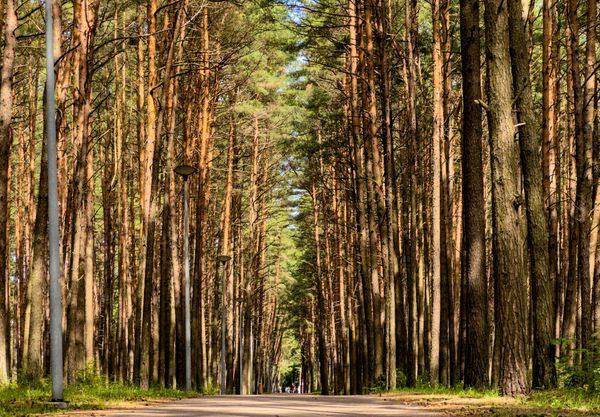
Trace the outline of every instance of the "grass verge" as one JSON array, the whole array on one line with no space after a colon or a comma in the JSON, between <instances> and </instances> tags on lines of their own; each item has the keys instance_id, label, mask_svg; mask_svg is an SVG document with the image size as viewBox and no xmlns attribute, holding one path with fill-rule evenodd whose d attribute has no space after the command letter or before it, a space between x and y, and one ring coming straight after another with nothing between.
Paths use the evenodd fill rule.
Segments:
<instances>
[{"instance_id":1,"label":"grass verge","mask_svg":"<svg viewBox=\"0 0 600 417\"><path fill-rule=\"evenodd\" d=\"M188 392L177 390L152 388L148 390L142 390L137 387L113 383L100 383L96 382L92 384L83 383L65 387L64 397L68 404L67 409L60 409L49 403L51 396L51 387L45 380L35 385L10 385L0 388L0 417L20 417L33 416L48 413L62 413L74 410L94 410L130 406L134 403L143 403L165 401L200 396L198 392Z\"/></svg>"},{"instance_id":2,"label":"grass verge","mask_svg":"<svg viewBox=\"0 0 600 417\"><path fill-rule=\"evenodd\" d=\"M388 394L400 402L424 406L432 410L444 412L449 415L460 417L475 416L514 417L512 416L547 417L591 417L600 416L600 395L596 392L589 391L579 388L565 388L542 391L533 391L529 396L520 398L508 398L499 396L494 390L485 391L465 390L457 388L414 388L398 390Z\"/></svg>"}]
</instances>

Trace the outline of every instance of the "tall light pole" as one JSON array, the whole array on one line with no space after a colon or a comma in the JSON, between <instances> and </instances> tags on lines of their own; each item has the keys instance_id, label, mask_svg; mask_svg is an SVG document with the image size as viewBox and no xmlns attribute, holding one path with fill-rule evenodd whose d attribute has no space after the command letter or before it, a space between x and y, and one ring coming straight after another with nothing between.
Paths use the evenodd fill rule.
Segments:
<instances>
[{"instance_id":1,"label":"tall light pole","mask_svg":"<svg viewBox=\"0 0 600 417\"><path fill-rule=\"evenodd\" d=\"M238 301L239 305L238 311L239 317L239 331L238 340L239 362L239 394L242 395L244 394L243 389L243 330L242 306L241 299Z\"/></svg>"},{"instance_id":2,"label":"tall light pole","mask_svg":"<svg viewBox=\"0 0 600 417\"><path fill-rule=\"evenodd\" d=\"M50 320L50 347L51 353L50 362L52 382L52 402L63 403L63 357L62 334L62 307L60 277L59 248L58 197L57 174L56 112L55 105L55 87L53 25L52 7L54 0L46 0L45 4L46 18L46 116L47 138L48 180L49 270L49 276L50 286L49 290Z\"/></svg>"},{"instance_id":3,"label":"tall light pole","mask_svg":"<svg viewBox=\"0 0 600 417\"><path fill-rule=\"evenodd\" d=\"M196 172L196 168L192 166L183 164L178 166L174 169L175 173L183 177L184 187L184 193L183 197L184 207L184 238L185 278L185 294L184 307L185 315L184 319L185 323L185 386L186 390L191 390L191 335L190 312L190 292L189 261L189 225L188 202L188 177Z\"/></svg>"},{"instance_id":4,"label":"tall light pole","mask_svg":"<svg viewBox=\"0 0 600 417\"><path fill-rule=\"evenodd\" d=\"M225 285L225 279L226 281L225 272L226 274L225 267L226 263L232 258L227 255L220 255L216 258L222 263L222 300L221 305L222 309L221 338L221 384L220 390L222 395L226 394L226 379L225 358L226 332L227 322L226 322L225 299L226 290Z\"/></svg>"}]
</instances>

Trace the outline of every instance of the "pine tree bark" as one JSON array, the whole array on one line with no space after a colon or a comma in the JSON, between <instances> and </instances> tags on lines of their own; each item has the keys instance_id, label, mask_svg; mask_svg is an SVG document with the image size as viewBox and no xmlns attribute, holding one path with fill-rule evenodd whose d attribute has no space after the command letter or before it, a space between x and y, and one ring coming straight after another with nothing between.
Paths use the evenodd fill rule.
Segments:
<instances>
[{"instance_id":1,"label":"pine tree bark","mask_svg":"<svg viewBox=\"0 0 600 417\"><path fill-rule=\"evenodd\" d=\"M359 50L358 1L349 0L348 10L349 16L350 60L350 111L351 117L350 136L354 172L355 208L355 214L357 226L359 252L360 256L360 267L361 311L364 319L360 321L368 330L373 328L372 301L372 293L369 289L371 264L369 248L368 223L366 209L366 177L363 156L364 152L360 142L361 134L361 112L359 108ZM372 370L370 364L371 353L374 349L374 336L373 331L363 333L363 339L364 346L362 350L364 361L363 365L364 369L363 379L368 382L372 376Z\"/></svg>"},{"instance_id":2,"label":"pine tree bark","mask_svg":"<svg viewBox=\"0 0 600 417\"><path fill-rule=\"evenodd\" d=\"M596 74L598 69L596 67L597 56L596 47L596 30L597 0L587 0L586 46L585 81L583 85L583 94L581 106L582 118L582 126L579 130L580 135L576 137L577 192L576 198L579 202L577 206L577 219L579 226L578 278L581 291L581 343L583 348L588 348L588 343L592 340L593 320L590 273L590 248L591 218L593 207L593 150L595 115ZM584 366L591 366L588 362ZM580 88L576 83L575 88ZM586 361L591 359L587 356Z\"/></svg>"},{"instance_id":3,"label":"pine tree bark","mask_svg":"<svg viewBox=\"0 0 600 417\"><path fill-rule=\"evenodd\" d=\"M168 113L168 107L169 87L172 75L176 41L180 30L181 21L180 10L182 2L177 7L171 28L167 35L168 43L161 89L158 101L160 105L156 123L156 146L153 154L151 183L149 199L150 203L148 215L148 226L145 241L147 245L145 253L143 306L140 370L140 386L145 389L149 388L151 378L153 373L150 362L150 347L152 343L152 295L154 284L154 253L156 229L159 213L159 186L160 162L163 145L162 132Z\"/></svg>"},{"instance_id":4,"label":"pine tree bark","mask_svg":"<svg viewBox=\"0 0 600 417\"><path fill-rule=\"evenodd\" d=\"M323 288L323 277L321 259L321 251L319 225L319 207L316 187L313 181L310 194L312 202L313 231L315 243L315 284L317 295L317 306L324 306L325 300ZM326 338L325 319L324 315L320 315L316 319L320 369L320 379L321 395L329 395L329 376L328 372L329 364L329 358Z\"/></svg>"},{"instance_id":5,"label":"pine tree bark","mask_svg":"<svg viewBox=\"0 0 600 417\"><path fill-rule=\"evenodd\" d=\"M513 88L519 125L518 132L524 181L525 201L528 234L527 239L529 255L529 265L531 272L531 303L533 326L533 386L537 388L550 388L556 384L556 373L554 365L555 348L552 342L554 334L554 307L553 292L554 284L549 273L549 255L548 226L546 221L542 180L542 171L541 144L538 132L530 81L528 51L522 46L527 44L526 23L523 19L522 4L520 0L508 0L509 14L509 29L511 62L513 77Z\"/></svg>"},{"instance_id":6,"label":"pine tree bark","mask_svg":"<svg viewBox=\"0 0 600 417\"><path fill-rule=\"evenodd\" d=\"M404 326L403 314L398 318L396 312L396 299L397 283L400 278L400 233L398 223L398 210L396 172L393 138L393 124L391 88L392 73L389 58L389 29L388 14L391 10L391 6L388 0L382 0L378 5L377 21L378 37L378 49L380 73L381 121L382 150L383 154L383 173L385 193L385 217L387 232L387 241L383 243L388 246L388 272L385 278L386 347L387 352L386 363L386 384L388 389L396 389L396 382L397 357L396 322L399 318L399 325Z\"/></svg>"},{"instance_id":7,"label":"pine tree bark","mask_svg":"<svg viewBox=\"0 0 600 417\"><path fill-rule=\"evenodd\" d=\"M479 342L487 339L488 330L487 299L485 214L482 127L481 91L480 56L479 0L460 0L461 64L462 82L463 88L462 139L461 150L462 156L463 250L462 286L464 290L461 295L461 322L466 323L466 336L464 342L464 387L484 388L489 384L488 370L489 366L488 348L485 343Z\"/></svg>"},{"instance_id":8,"label":"pine tree bark","mask_svg":"<svg viewBox=\"0 0 600 417\"><path fill-rule=\"evenodd\" d=\"M485 19L488 73L488 120L490 140L492 179L492 207L495 298L495 318L497 347L499 355L499 387L502 394L511 396L528 394L530 388L527 377L528 367L528 316L527 293L523 289L528 287L523 250L525 242L524 229L525 219L523 211L523 199L521 195L521 171L518 145L514 139L515 132L512 111L513 94L509 50L509 15L506 1L486 0Z\"/></svg>"},{"instance_id":9,"label":"pine tree bark","mask_svg":"<svg viewBox=\"0 0 600 417\"><path fill-rule=\"evenodd\" d=\"M114 245L115 241L114 212L113 202L116 197L112 180L116 174L113 169L117 162L111 159L111 155L116 155L113 146L117 144L113 137L106 135L105 142L99 146L99 158L103 166L101 184L101 190L103 213L103 249L104 254L103 265L103 285L98 287L102 289L98 302L101 306L101 310L98 325L98 338L100 346L99 352L100 362L97 366L108 376L114 375L114 364L113 360L115 351L113 335L113 309L115 302L113 295L115 286L114 273L114 264L115 256ZM118 88L115 95L119 96Z\"/></svg>"},{"instance_id":10,"label":"pine tree bark","mask_svg":"<svg viewBox=\"0 0 600 417\"><path fill-rule=\"evenodd\" d=\"M442 49L440 27L440 0L432 0L433 75L433 99L432 174L432 190L433 194L432 203L432 250L431 315L431 341L429 353L430 367L429 375L431 384L436 387L440 381L440 342L441 336L440 329L441 325L442 257L446 256L442 251L442 230L443 225L441 201L442 195L441 172L442 167L441 158L441 150L444 138L443 78Z\"/></svg>"},{"instance_id":11,"label":"pine tree bark","mask_svg":"<svg viewBox=\"0 0 600 417\"><path fill-rule=\"evenodd\" d=\"M202 67L199 72L200 100L200 150L198 158L198 176L197 189L198 201L196 207L196 232L195 263L193 283L193 294L197 294L192 299L192 310L201 312L198 322L192 326L192 340L199 340L198 351L192 353L192 367L197 370L197 382L198 386L206 387L209 382L209 368L214 368L210 361L217 357L207 351L206 340L215 335L206 335L205 310L209 307L204 298L208 293L203 287L202 281L209 282L205 277L209 276L206 266L207 262L207 248L201 243L206 241L208 232L206 221L208 214L208 203L210 194L209 179L210 175L209 150L212 145L211 118L211 96L210 92L211 80L211 63L209 47L210 34L209 19L209 10L205 7L202 13L201 34L201 57ZM194 360L201 360L198 364L194 365Z\"/></svg>"},{"instance_id":12,"label":"pine tree bark","mask_svg":"<svg viewBox=\"0 0 600 417\"><path fill-rule=\"evenodd\" d=\"M580 230L579 223L576 218L577 212L580 202L577 196L582 194L577 192L578 174L576 159L576 144L581 135L580 131L582 126L581 88L579 68L579 28L577 16L577 1L568 1L566 5L567 18L568 22L565 26L567 58L567 91L568 113L568 149L566 165L567 197L565 225L565 251L566 275L563 318L562 319L561 337L566 339L570 363L573 359L572 351L575 347L577 324L577 311L580 305L579 301L578 268L578 248Z\"/></svg>"},{"instance_id":13,"label":"pine tree bark","mask_svg":"<svg viewBox=\"0 0 600 417\"><path fill-rule=\"evenodd\" d=\"M98 3L94 3L88 0L79 0L74 3L74 38L78 46L74 56L74 83L77 87L74 102L73 118L75 123L74 142L78 150L75 163L73 184L70 191L70 197L73 222L70 239L73 248L67 273L70 285L67 300L66 356L65 361L67 381L75 381L77 371L84 369L87 361L93 359L93 342L90 347L90 336L93 337L93 297L91 285L93 271L88 270L93 263L93 258L88 260L87 254L92 255L92 251L88 249L92 236L88 236L90 229L92 207L91 202L93 187L90 183L93 179L93 152L90 141L89 119L92 108L92 67Z\"/></svg>"},{"instance_id":14,"label":"pine tree bark","mask_svg":"<svg viewBox=\"0 0 600 417\"><path fill-rule=\"evenodd\" d=\"M139 151L139 157L137 166L138 180L138 191L140 195L140 201L145 201L144 192L145 188L144 181L145 176L146 144L146 132L143 114L145 113L145 79L144 56L144 30L145 26L143 20L142 6L138 6L137 10L138 14L136 22L138 26L137 59L136 62L136 105L138 113L136 130L137 132L137 144ZM133 339L132 345L134 353L134 358L132 380L139 384L140 376L141 348L141 335L143 307L143 279L141 272L143 263L141 255L139 261L140 267L137 274L132 276L132 285L134 283L135 293L131 300L136 302L132 305L132 309L135 313ZM140 204L140 222L139 233L140 247L142 251L145 246L143 242L145 234L144 227L146 223L144 216L143 204ZM136 227L132 227L132 232L135 232Z\"/></svg>"},{"instance_id":15,"label":"pine tree bark","mask_svg":"<svg viewBox=\"0 0 600 417\"><path fill-rule=\"evenodd\" d=\"M10 153L12 138L13 86L13 80L15 61L17 18L14 0L7 0L4 32L5 36L4 41L3 59L0 82L0 231L3 235L0 239L0 384L8 383L10 368L10 338L9 315L7 308L9 297L8 271L9 249L9 241L6 233L9 217L9 175Z\"/></svg>"},{"instance_id":16,"label":"pine tree bark","mask_svg":"<svg viewBox=\"0 0 600 417\"><path fill-rule=\"evenodd\" d=\"M556 335L557 322L560 318L561 295L559 290L562 286L559 274L559 248L558 179L560 175L560 168L557 157L559 153L558 126L558 89L557 76L558 70L557 65L558 46L556 41L557 31L556 3L550 0L544 0L543 5L542 83L543 87L542 107L543 111L542 122L542 163L544 199L546 203L546 216L548 224L548 254L549 258L548 279L554 283L554 320L553 324L554 328L553 335Z\"/></svg>"},{"instance_id":17,"label":"pine tree bark","mask_svg":"<svg viewBox=\"0 0 600 417\"><path fill-rule=\"evenodd\" d=\"M236 159L237 147L237 136L236 121L232 115L230 120L227 156L227 174L225 184L225 192L223 204L222 231L222 254L231 256L231 221L232 203L234 184L234 160ZM226 262L225 267L226 280L227 320L228 325L227 332L227 355L226 359L227 367L227 393L233 393L233 386L234 380L233 376L235 372L234 365L234 330L233 326L234 320L234 314L236 310L234 303L234 274L232 262Z\"/></svg>"},{"instance_id":18,"label":"pine tree bark","mask_svg":"<svg viewBox=\"0 0 600 417\"><path fill-rule=\"evenodd\" d=\"M23 362L24 373L30 380L36 380L43 375L43 334L39 331L44 327L45 315L44 303L34 301L42 299L47 285L46 278L47 271L46 262L48 248L47 243L47 236L48 230L47 221L48 204L47 171L46 141L45 135L42 144L42 157L40 165L40 172L35 224L33 231L31 274L28 282L26 316L24 328L25 336Z\"/></svg>"},{"instance_id":19,"label":"pine tree bark","mask_svg":"<svg viewBox=\"0 0 600 417\"><path fill-rule=\"evenodd\" d=\"M370 276L370 289L372 293L373 305L373 330L374 336L373 365L374 379L384 376L384 333L385 313L383 300L384 294L380 277L386 275L388 263L387 245L382 246L382 242L387 242L387 225L385 221L385 215L383 179L378 135L375 78L374 33L373 26L373 4L371 0L366 0L364 8L364 36L361 51L361 74L363 82L362 94L365 141L365 158L368 212L368 225L371 263Z\"/></svg>"},{"instance_id":20,"label":"pine tree bark","mask_svg":"<svg viewBox=\"0 0 600 417\"><path fill-rule=\"evenodd\" d=\"M418 360L418 334L417 295L417 200L416 196L418 187L416 172L416 166L418 135L416 100L417 70L417 42L418 30L416 14L416 0L406 0L405 20L407 45L407 54L405 64L407 68L406 73L407 102L409 123L408 124L408 146L405 163L405 174L402 199L403 205L403 243L407 286L406 297L408 305L408 325L406 373L408 386L413 386L417 383Z\"/></svg>"}]
</instances>

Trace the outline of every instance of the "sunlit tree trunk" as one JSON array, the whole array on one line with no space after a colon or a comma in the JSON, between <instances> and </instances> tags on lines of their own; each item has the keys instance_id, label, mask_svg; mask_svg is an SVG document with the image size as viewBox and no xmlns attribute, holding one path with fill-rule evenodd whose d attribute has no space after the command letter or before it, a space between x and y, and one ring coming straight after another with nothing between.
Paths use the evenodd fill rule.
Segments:
<instances>
[{"instance_id":1,"label":"sunlit tree trunk","mask_svg":"<svg viewBox=\"0 0 600 417\"><path fill-rule=\"evenodd\" d=\"M250 238L248 243L250 250L250 263L248 272L245 281L242 285L244 301L243 308L243 349L242 354L243 358L242 381L241 394L252 394L252 369L253 365L251 362L253 359L251 352L252 346L252 338L253 302L254 298L252 295L255 288L259 273L258 261L259 233L259 194L260 148L260 126L258 117L256 114L253 118L253 134L251 148L250 177L249 213L249 224Z\"/></svg>"},{"instance_id":2,"label":"sunlit tree trunk","mask_svg":"<svg viewBox=\"0 0 600 417\"><path fill-rule=\"evenodd\" d=\"M369 251L368 223L366 209L366 198L365 173L363 151L360 141L361 135L361 115L359 107L359 51L358 8L357 1L350 0L348 8L349 16L350 58L350 105L351 123L350 136L354 171L355 195L355 209L357 220L357 231L359 236L360 270L361 283L360 288L362 301L361 305L362 317L361 324L364 328L373 329L372 304L372 294L369 289L371 262ZM370 356L373 351L374 339L373 332L363 331L362 335L363 347L362 351L364 360L363 367L365 381L369 381L372 375Z\"/></svg>"},{"instance_id":3,"label":"sunlit tree trunk","mask_svg":"<svg viewBox=\"0 0 600 417\"><path fill-rule=\"evenodd\" d=\"M222 254L231 256L232 246L231 248L232 227L231 220L233 191L234 187L234 159L236 159L237 145L237 132L236 121L232 115L230 121L228 141L227 160L227 171L225 185L225 193L223 203L222 228ZM233 393L233 386L234 380L233 376L235 372L234 365L234 355L235 351L234 338L234 318L237 308L234 302L234 276L233 263L230 261L225 264L226 271L221 273L226 273L227 321L228 325L227 332L227 376L227 393Z\"/></svg>"},{"instance_id":4,"label":"sunlit tree trunk","mask_svg":"<svg viewBox=\"0 0 600 417\"><path fill-rule=\"evenodd\" d=\"M14 0L6 0L6 11L4 31L4 38L3 61L1 73L0 96L0 232L2 236L0 240L0 385L8 382L10 367L10 342L9 313L7 309L9 297L8 267L9 253L9 241L6 232L9 219L9 171L12 136L11 127L13 108L13 80L15 60L17 18Z\"/></svg>"},{"instance_id":5,"label":"sunlit tree trunk","mask_svg":"<svg viewBox=\"0 0 600 417\"><path fill-rule=\"evenodd\" d=\"M416 99L417 71L416 61L418 28L416 14L416 0L405 0L405 19L407 47L407 53L405 64L407 68L406 77L408 123L408 143L404 167L405 173L402 199L403 203L403 242L407 288L406 296L408 304L408 311L407 364L406 368L407 382L409 386L414 386L417 381L418 357L418 330L417 307L417 244L416 240L417 220L417 204L416 191L418 186L417 182L416 169L418 134Z\"/></svg>"},{"instance_id":6,"label":"sunlit tree trunk","mask_svg":"<svg viewBox=\"0 0 600 417\"><path fill-rule=\"evenodd\" d=\"M361 94L362 99L365 141L364 146L364 155L366 172L368 225L371 263L370 276L370 290L372 294L373 306L372 305L374 342L373 359L373 377L376 379L384 375L384 331L385 315L383 299L384 295L380 277L385 276L388 261L387 246L382 246L381 242L387 240L387 225L383 220L385 216L383 180L381 165L378 134L376 98L373 15L373 7L372 0L366 0L364 8L364 30L360 52L362 85Z\"/></svg>"},{"instance_id":7,"label":"sunlit tree trunk","mask_svg":"<svg viewBox=\"0 0 600 417\"><path fill-rule=\"evenodd\" d=\"M581 290L581 342L583 348L588 348L588 343L592 340L593 320L590 273L590 249L591 217L593 209L593 150L595 115L596 78L597 68L596 34L597 0L587 0L587 6L585 79L583 85L583 97L581 98L582 126L579 131L580 135L576 137L577 192L576 201L578 200L577 209L577 220L579 224L578 261L578 277ZM577 107L577 94L578 84L576 84L576 99L575 104ZM584 366L587 367L591 365L586 362Z\"/></svg>"},{"instance_id":8,"label":"sunlit tree trunk","mask_svg":"<svg viewBox=\"0 0 600 417\"><path fill-rule=\"evenodd\" d=\"M435 387L440 381L440 354L441 336L440 329L441 325L442 259L445 255L442 250L442 230L443 225L442 212L442 195L441 172L442 167L441 154L444 137L443 79L442 44L440 25L440 0L434 0L432 4L433 70L433 128L432 147L433 151L432 164L433 180L432 189L433 193L432 204L432 275L431 298L432 307L431 324L431 342L429 354L430 366L430 383Z\"/></svg>"},{"instance_id":9,"label":"sunlit tree trunk","mask_svg":"<svg viewBox=\"0 0 600 417\"><path fill-rule=\"evenodd\" d=\"M126 152L125 130L123 113L126 100L126 76L124 55L116 54L114 59L116 79L115 98L115 159L117 198L118 238L118 328L116 336L118 348L118 354L116 360L119 366L116 371L123 382L130 382L132 377L130 369L133 364L133 359L132 355L134 344L131 321L133 317L133 302L132 295L133 289L132 270L130 261L132 248L130 242L132 230L131 229L130 218L133 214L129 209L129 192L127 184L129 178L126 174L128 167L128 156ZM121 30L116 28L117 33Z\"/></svg>"},{"instance_id":10,"label":"sunlit tree trunk","mask_svg":"<svg viewBox=\"0 0 600 417\"><path fill-rule=\"evenodd\" d=\"M204 289L201 280L208 284L206 277L210 276L206 268L207 260L207 249L204 244L208 233L206 221L208 214L208 202L210 197L209 176L209 153L212 145L211 124L211 94L210 87L211 63L209 46L210 34L208 7L204 7L202 12L201 35L201 59L202 65L199 71L200 103L200 125L198 167L199 171L197 187L198 191L198 200L196 208L196 234L195 265L193 287L194 296L192 305L193 311L200 311L200 322L193 326L192 338L199 341L201 351L193 354L193 358L199 358L201 367L192 365L197 371L197 385L204 387L209 383L209 367L214 371L214 364L216 352L206 352L207 335L205 327L205 311L207 307L203 298L208 295L208 288ZM212 339L217 334L212 332Z\"/></svg>"},{"instance_id":11,"label":"sunlit tree trunk","mask_svg":"<svg viewBox=\"0 0 600 417\"><path fill-rule=\"evenodd\" d=\"M137 144L140 150L139 160L137 161L138 175L138 191L140 195L140 201L145 201L144 193L145 185L146 137L146 125L143 115L145 111L145 78L144 55L144 25L142 9L143 8L139 7L135 10L139 13L136 20L138 27L137 57L136 64L136 105L138 113L136 130L137 136ZM139 384L140 376L141 346L141 333L142 323L144 282L141 273L143 263L141 255L138 260L140 267L137 274L132 275L132 281L135 293L132 298L135 302L131 310L135 312L133 343L134 358L132 380ZM144 218L143 204L140 204L140 224L139 231L136 230L135 223L132 224L132 233L139 233L140 247L142 251L145 246L143 243L145 233L144 228L146 222ZM130 214L134 214L133 209Z\"/></svg>"},{"instance_id":12,"label":"sunlit tree trunk","mask_svg":"<svg viewBox=\"0 0 600 417\"><path fill-rule=\"evenodd\" d=\"M558 179L560 172L557 155L560 151L558 137L558 115L557 58L558 46L556 41L557 23L555 3L549 0L544 0L543 5L542 86L543 84L542 103L543 114L542 119L542 163L544 199L546 203L546 214L548 225L548 255L549 259L548 272L548 279L554 283L554 307L553 334L556 335L556 323L560 315L561 296L559 289L561 285L559 277L559 243L558 194Z\"/></svg>"},{"instance_id":13,"label":"sunlit tree trunk","mask_svg":"<svg viewBox=\"0 0 600 417\"><path fill-rule=\"evenodd\" d=\"M69 287L67 303L66 353L65 364L67 381L75 381L77 371L84 370L87 361L93 359L93 258L88 261L88 256L93 252L87 248L92 242L92 237L87 235L92 232L90 227L93 197L93 165L93 151L90 141L89 121L92 108L92 84L91 80L93 71L94 48L93 44L95 36L98 3L93 3L87 0L77 0L74 5L74 34L78 47L74 54L74 70L73 82L77 86L74 101L73 119L75 124L74 135L74 143L78 150L73 171L74 177L70 198L73 222L70 239L73 248L68 269Z\"/></svg>"},{"instance_id":14,"label":"sunlit tree trunk","mask_svg":"<svg viewBox=\"0 0 600 417\"><path fill-rule=\"evenodd\" d=\"M148 213L148 226L145 240L147 244L145 256L143 306L143 317L142 326L140 372L140 384L142 388L148 388L153 374L150 361L150 347L153 342L151 331L152 327L152 291L155 283L154 276L154 253L156 229L159 213L159 188L160 160L163 146L162 131L168 116L168 109L169 87L173 71L173 64L175 52L175 45L180 29L181 21L180 10L183 3L179 3L174 13L173 23L169 32L165 63L162 78L162 87L159 94L153 92L159 96L158 101L160 105L157 115L155 136L157 141L153 156L150 195L150 209Z\"/></svg>"}]
</instances>

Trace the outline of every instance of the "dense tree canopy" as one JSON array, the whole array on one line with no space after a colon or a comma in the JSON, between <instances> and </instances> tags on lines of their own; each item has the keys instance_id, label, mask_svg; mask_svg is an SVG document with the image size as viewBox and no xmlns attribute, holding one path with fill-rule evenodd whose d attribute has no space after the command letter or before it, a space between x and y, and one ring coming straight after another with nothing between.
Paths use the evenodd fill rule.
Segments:
<instances>
[{"instance_id":1,"label":"dense tree canopy","mask_svg":"<svg viewBox=\"0 0 600 417\"><path fill-rule=\"evenodd\" d=\"M482 388L493 386L508 396L563 384L585 384L599 390L597 341L600 330L600 141L598 137L598 25L596 0L521 1L515 0L337 0L146 1L53 0L55 52L61 272L66 382L72 383L92 372L133 385L185 386L183 182L173 169L183 163L198 169L189 179L192 381L195 390L211 390L224 372L227 393L274 391L293 381L308 392L352 394L421 383ZM0 326L0 384L16 379L36 380L49 372L47 179L43 2L1 0L0 173ZM221 357L221 326L225 326L225 356Z\"/></svg>"}]
</instances>

